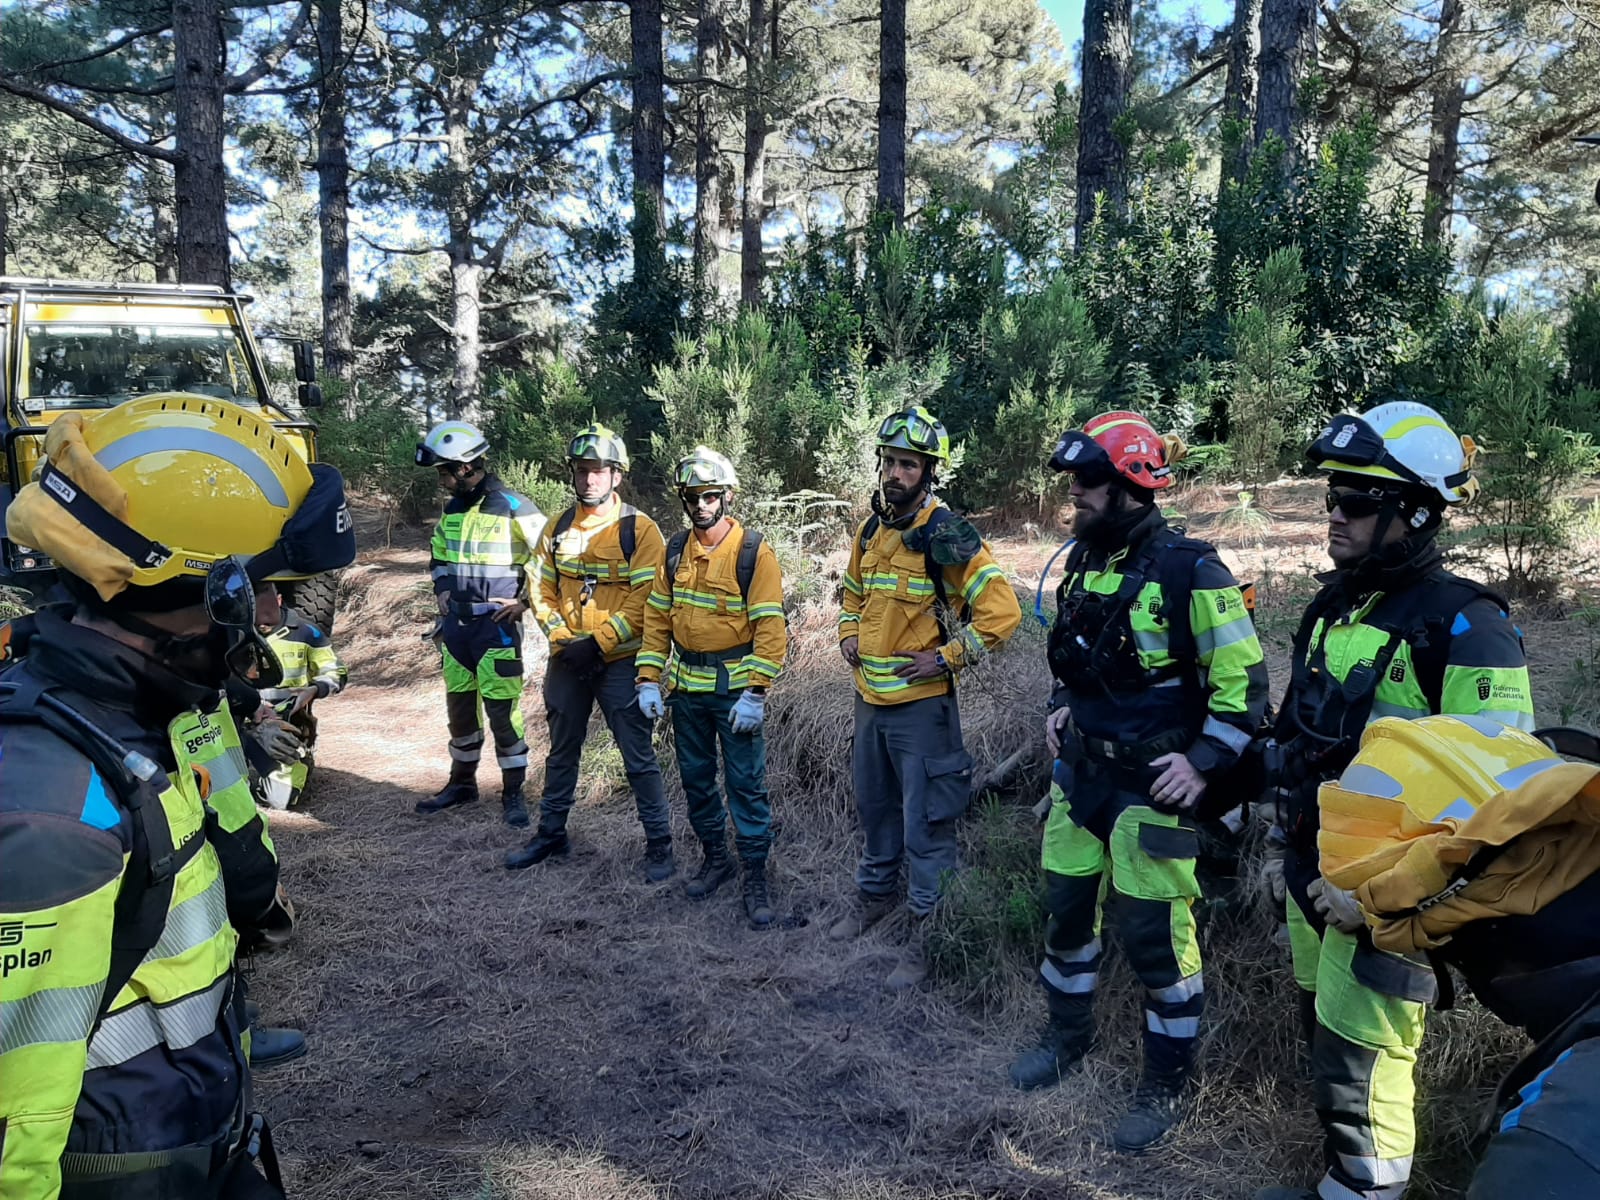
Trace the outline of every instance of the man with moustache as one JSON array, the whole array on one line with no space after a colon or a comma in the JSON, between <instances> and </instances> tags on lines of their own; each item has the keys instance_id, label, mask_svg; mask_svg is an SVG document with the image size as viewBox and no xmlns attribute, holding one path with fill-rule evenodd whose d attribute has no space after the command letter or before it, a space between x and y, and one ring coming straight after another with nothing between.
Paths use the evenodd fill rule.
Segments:
<instances>
[{"instance_id":1,"label":"man with moustache","mask_svg":"<svg viewBox=\"0 0 1600 1200\"><path fill-rule=\"evenodd\" d=\"M1237 802L1245 797L1207 797L1208 781L1233 765L1249 745L1267 706L1267 677L1260 645L1240 588L1211 547L1170 527L1155 502L1182 450L1181 441L1161 438L1142 415L1121 411L1102 414L1063 435L1049 463L1070 474L1076 538L1057 593L1057 615L1049 637L1049 661L1055 682L1044 734L1056 764L1042 851L1048 920L1040 972L1050 1013L1042 1044L1022 1054L1010 1068L1012 1083L1025 1090L1054 1084L1089 1052L1094 1030L1092 1003L1101 957L1100 930L1105 889L1114 887L1122 946L1145 991L1144 1069L1131 1106L1113 1133L1117 1149L1134 1154L1155 1146L1176 1124L1193 1071L1197 1035L1205 998L1193 905L1200 895L1195 869L1199 846L1196 819L1202 800Z\"/></svg>"},{"instance_id":2,"label":"man with moustache","mask_svg":"<svg viewBox=\"0 0 1600 1200\"><path fill-rule=\"evenodd\" d=\"M574 801L581 755L593 706L598 703L622 754L646 839L643 872L650 882L663 882L675 872L668 805L652 740L652 723L635 702L636 657L642 645L646 604L666 547L656 523L616 494L630 461L621 438L602 424L591 424L572 438L567 457L577 504L556 517L539 541L537 563L539 582L534 614L550 641L551 655L543 686L550 737L538 830L533 839L504 858L507 869L522 869L570 851L567 822Z\"/></svg>"},{"instance_id":3,"label":"man with moustache","mask_svg":"<svg viewBox=\"0 0 1600 1200\"><path fill-rule=\"evenodd\" d=\"M913 987L926 977L925 930L947 876L957 868L956 820L968 806L972 760L963 745L955 689L956 677L1009 639L1021 620L1015 593L974 528L941 504L933 494L939 464L949 461L950 442L944 426L920 405L886 418L877 434L881 486L872 499L873 513L858 530L845 576L839 631L841 653L856 674L852 780L866 843L856 874L859 902L828 931L834 941L853 939L893 911L902 860L908 867L907 902L913 929L887 984L894 989ZM971 621L956 619L958 605Z\"/></svg>"},{"instance_id":4,"label":"man with moustache","mask_svg":"<svg viewBox=\"0 0 1600 1200\"><path fill-rule=\"evenodd\" d=\"M1445 571L1436 538L1446 509L1469 501L1478 489L1471 468L1476 446L1456 435L1434 410L1414 402L1389 402L1358 415L1337 415L1309 448L1308 457L1328 475L1328 552L1334 566L1304 616L1293 642L1291 679L1269 747L1269 781L1275 784L1282 835L1290 937L1303 1028L1310 1042L1315 1104L1325 1132L1326 1173L1315 1191L1280 1185L1256 1193L1259 1200L1399 1200L1407 1186L1416 1143L1413 1071L1436 978L1428 962L1375 948L1353 895L1329 884L1320 874L1318 785L1338 777L1356 756L1363 731L1373 719L1448 714L1532 730L1532 701L1521 637L1502 600L1483 586Z\"/></svg>"},{"instance_id":5,"label":"man with moustache","mask_svg":"<svg viewBox=\"0 0 1600 1200\"><path fill-rule=\"evenodd\" d=\"M531 606L532 564L545 518L532 501L507 487L487 466L488 443L476 425L454 419L435 426L416 448L415 464L434 468L449 498L432 538L430 567L439 615L436 637L441 653L446 695L451 772L444 788L415 805L417 813L430 814L478 799L477 772L484 740L482 721L486 711L501 772L503 820L514 828L529 824L523 793L528 757L521 702L524 680L521 619Z\"/></svg>"}]
</instances>

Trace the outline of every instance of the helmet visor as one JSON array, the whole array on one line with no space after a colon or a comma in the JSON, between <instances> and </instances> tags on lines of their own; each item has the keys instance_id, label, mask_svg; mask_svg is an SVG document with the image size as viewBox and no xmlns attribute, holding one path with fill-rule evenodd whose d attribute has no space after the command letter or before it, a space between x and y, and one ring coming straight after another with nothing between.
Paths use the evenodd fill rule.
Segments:
<instances>
[{"instance_id":1,"label":"helmet visor","mask_svg":"<svg viewBox=\"0 0 1600 1200\"><path fill-rule=\"evenodd\" d=\"M679 488L713 486L718 484L720 471L717 464L698 459L684 461L679 464L676 474L676 483Z\"/></svg>"},{"instance_id":2,"label":"helmet visor","mask_svg":"<svg viewBox=\"0 0 1600 1200\"><path fill-rule=\"evenodd\" d=\"M1118 475L1105 449L1081 430L1070 430L1062 435L1048 463L1051 469L1058 472L1074 472L1084 487L1096 487L1113 481Z\"/></svg>"},{"instance_id":3,"label":"helmet visor","mask_svg":"<svg viewBox=\"0 0 1600 1200\"><path fill-rule=\"evenodd\" d=\"M277 687L282 681L282 667L277 657L259 633L256 620L256 590L243 560L235 555L216 561L206 577L204 599L207 616L215 630L220 633L225 646L223 657L231 673L259 688Z\"/></svg>"},{"instance_id":4,"label":"helmet visor","mask_svg":"<svg viewBox=\"0 0 1600 1200\"><path fill-rule=\"evenodd\" d=\"M903 434L907 446L914 451L935 456L941 454L941 441L938 426L921 413L910 411L890 415L880 426L878 437L880 444L892 441L897 434Z\"/></svg>"}]
</instances>

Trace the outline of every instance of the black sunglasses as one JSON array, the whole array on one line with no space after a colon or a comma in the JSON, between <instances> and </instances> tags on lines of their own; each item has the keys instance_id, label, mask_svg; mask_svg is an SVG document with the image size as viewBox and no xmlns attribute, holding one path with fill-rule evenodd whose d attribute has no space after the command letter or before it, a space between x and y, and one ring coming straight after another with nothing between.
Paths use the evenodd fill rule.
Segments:
<instances>
[{"instance_id":1,"label":"black sunglasses","mask_svg":"<svg viewBox=\"0 0 1600 1200\"><path fill-rule=\"evenodd\" d=\"M718 490L711 490L685 494L685 502L692 506L697 506L701 501L718 502L723 500L726 493Z\"/></svg>"},{"instance_id":2,"label":"black sunglasses","mask_svg":"<svg viewBox=\"0 0 1600 1200\"><path fill-rule=\"evenodd\" d=\"M1330 489L1325 495L1325 509L1331 515L1336 509L1349 519L1358 519L1378 515L1390 498L1380 493L1357 491L1340 492Z\"/></svg>"}]
</instances>

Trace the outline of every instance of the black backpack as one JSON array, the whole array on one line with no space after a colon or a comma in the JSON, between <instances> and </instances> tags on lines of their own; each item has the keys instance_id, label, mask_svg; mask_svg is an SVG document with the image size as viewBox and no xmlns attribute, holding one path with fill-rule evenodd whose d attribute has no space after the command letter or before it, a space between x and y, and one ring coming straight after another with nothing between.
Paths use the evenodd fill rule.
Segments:
<instances>
[{"instance_id":1,"label":"black backpack","mask_svg":"<svg viewBox=\"0 0 1600 1200\"><path fill-rule=\"evenodd\" d=\"M636 520L639 510L623 502L618 523L619 541L625 560L631 562L636 549ZM563 510L551 530L552 559L555 541L571 528L576 519L576 506Z\"/></svg>"},{"instance_id":2,"label":"black backpack","mask_svg":"<svg viewBox=\"0 0 1600 1200\"><path fill-rule=\"evenodd\" d=\"M736 564L736 575L741 595L748 607L749 588L753 579L759 548L764 540L761 532L746 528L744 532ZM679 530L669 539L666 549L666 573L669 601L673 595L676 573L689 536L690 530Z\"/></svg>"}]
</instances>

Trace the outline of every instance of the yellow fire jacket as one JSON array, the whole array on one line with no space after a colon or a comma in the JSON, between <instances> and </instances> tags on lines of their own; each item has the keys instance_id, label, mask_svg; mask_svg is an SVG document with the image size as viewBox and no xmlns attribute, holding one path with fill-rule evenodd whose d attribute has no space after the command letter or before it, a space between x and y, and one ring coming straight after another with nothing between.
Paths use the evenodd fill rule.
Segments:
<instances>
[{"instance_id":1,"label":"yellow fire jacket","mask_svg":"<svg viewBox=\"0 0 1600 1200\"><path fill-rule=\"evenodd\" d=\"M944 640L935 611L936 595L925 554L904 545L901 531L881 523L863 550L864 524L853 539L851 556L844 578L843 606L839 622L839 640L858 638L860 665L854 673L858 693L869 703L885 706L948 694L953 681L945 678L909 683L895 675L895 670L909 662L908 652L939 649L952 672L958 672L1008 639L1022 620L1016 595L986 544L964 565L942 567L946 592L952 606L968 605L972 624L952 640ZM906 531L925 525L939 503L931 500L916 513Z\"/></svg>"},{"instance_id":2,"label":"yellow fire jacket","mask_svg":"<svg viewBox=\"0 0 1600 1200\"><path fill-rule=\"evenodd\" d=\"M1327 874L1331 884L1355 891L1372 925L1372 941L1382 949L1403 953L1437 947L1465 924L1481 919L1533 913L1600 870L1600 767L1552 760L1547 768L1513 789L1499 794L1462 823L1386 847ZM1455 875L1482 849L1507 845L1516 841L1464 887L1448 892ZM1411 912L1427 900L1432 902L1421 911L1396 918L1381 915Z\"/></svg>"},{"instance_id":3,"label":"yellow fire jacket","mask_svg":"<svg viewBox=\"0 0 1600 1200\"><path fill-rule=\"evenodd\" d=\"M769 686L782 669L787 648L781 573L775 553L766 541L759 543L748 599L741 594L736 567L745 531L737 521L730 521L730 529L716 546L708 549L690 533L673 579L668 579L665 558L657 571L645 611L643 645L637 657L639 682L657 682L672 659L667 682L670 690L698 693L717 691L718 667L701 662L686 662L682 652L699 655L750 646L722 659L730 690Z\"/></svg>"},{"instance_id":4,"label":"yellow fire jacket","mask_svg":"<svg viewBox=\"0 0 1600 1200\"><path fill-rule=\"evenodd\" d=\"M552 653L571 640L593 635L610 662L636 655L641 646L646 602L665 553L665 542L656 524L646 514L629 509L635 534L632 559L625 557L620 531L625 506L618 500L603 516L579 511L566 529L553 542L553 530L564 521L561 516L547 524L540 538L536 557L539 585L533 613L550 642Z\"/></svg>"}]
</instances>

